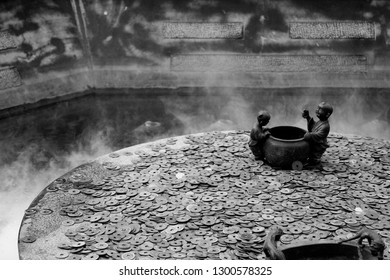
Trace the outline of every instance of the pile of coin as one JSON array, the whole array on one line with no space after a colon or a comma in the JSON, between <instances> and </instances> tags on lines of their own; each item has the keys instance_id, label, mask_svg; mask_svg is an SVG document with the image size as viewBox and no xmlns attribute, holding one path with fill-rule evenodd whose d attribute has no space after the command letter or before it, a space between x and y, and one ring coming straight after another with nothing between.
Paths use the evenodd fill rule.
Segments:
<instances>
[{"instance_id":1,"label":"pile of coin","mask_svg":"<svg viewBox=\"0 0 390 280\"><path fill-rule=\"evenodd\" d=\"M139 159L131 165L121 166L112 163L104 165L110 174L94 181L86 174L74 173L65 181L58 182L47 191L67 194L61 202L59 213L63 218L61 226L68 229L64 232L69 242L58 244L59 252L54 256L59 259L261 259L265 257L262 251L265 236L269 228L276 225L285 229L279 245L303 241L314 241L323 239L336 240L349 238L363 226L378 231L388 246L390 238L390 142L371 138L353 137L331 134L328 140L331 146L323 156L323 168L311 170L276 170L259 161L255 161L247 147L248 133L243 131L226 133L218 132L186 136L185 145L177 149L169 146L176 142L171 139L167 143L151 145L150 149L135 152ZM43 211L47 215L51 215L50 209L29 209L26 214L35 215L37 211ZM390 260L390 253L386 251L385 258Z\"/></svg>"}]
</instances>

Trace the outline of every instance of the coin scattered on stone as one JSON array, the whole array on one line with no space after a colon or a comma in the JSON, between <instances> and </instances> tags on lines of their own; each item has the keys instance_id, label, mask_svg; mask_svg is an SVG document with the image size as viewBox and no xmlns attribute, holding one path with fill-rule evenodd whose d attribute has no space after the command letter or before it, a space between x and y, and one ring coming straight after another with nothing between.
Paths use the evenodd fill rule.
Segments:
<instances>
[{"instance_id":1,"label":"coin scattered on stone","mask_svg":"<svg viewBox=\"0 0 390 280\"><path fill-rule=\"evenodd\" d=\"M36 237L32 236L25 236L27 237L23 237L21 240L22 242L27 243L34 243L36 241Z\"/></svg>"},{"instance_id":2,"label":"coin scattered on stone","mask_svg":"<svg viewBox=\"0 0 390 280\"><path fill-rule=\"evenodd\" d=\"M69 252L65 252L67 251L63 252L60 252L55 255L56 258L59 259L65 259L69 256Z\"/></svg>"},{"instance_id":3,"label":"coin scattered on stone","mask_svg":"<svg viewBox=\"0 0 390 280\"><path fill-rule=\"evenodd\" d=\"M49 215L53 213L53 210L46 208L44 209L43 209L39 212L43 215Z\"/></svg>"},{"instance_id":4,"label":"coin scattered on stone","mask_svg":"<svg viewBox=\"0 0 390 280\"><path fill-rule=\"evenodd\" d=\"M123 260L133 260L137 257L136 256L133 252L126 252L128 253L123 253L121 256Z\"/></svg>"},{"instance_id":5,"label":"coin scattered on stone","mask_svg":"<svg viewBox=\"0 0 390 280\"><path fill-rule=\"evenodd\" d=\"M66 220L62 222L62 225L67 226L71 226L75 224L76 223L72 220Z\"/></svg>"},{"instance_id":6,"label":"coin scattered on stone","mask_svg":"<svg viewBox=\"0 0 390 280\"><path fill-rule=\"evenodd\" d=\"M35 209L30 208L30 209L25 210L25 214L28 215L32 215L37 213L38 211L39 210Z\"/></svg>"}]
</instances>

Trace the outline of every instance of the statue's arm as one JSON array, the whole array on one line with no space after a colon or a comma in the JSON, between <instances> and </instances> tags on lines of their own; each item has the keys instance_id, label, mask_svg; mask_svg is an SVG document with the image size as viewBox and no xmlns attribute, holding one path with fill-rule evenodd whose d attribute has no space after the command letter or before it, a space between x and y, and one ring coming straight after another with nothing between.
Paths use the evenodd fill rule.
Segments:
<instances>
[{"instance_id":1,"label":"statue's arm","mask_svg":"<svg viewBox=\"0 0 390 280\"><path fill-rule=\"evenodd\" d=\"M307 120L307 128L309 132L311 132L313 127L315 124L316 123L312 117L308 117Z\"/></svg>"},{"instance_id":2,"label":"statue's arm","mask_svg":"<svg viewBox=\"0 0 390 280\"><path fill-rule=\"evenodd\" d=\"M321 142L325 139L326 139L330 131L330 126L328 125L324 125L324 126L314 132L311 132L310 130L304 135L305 140L311 140L315 142Z\"/></svg>"}]
</instances>

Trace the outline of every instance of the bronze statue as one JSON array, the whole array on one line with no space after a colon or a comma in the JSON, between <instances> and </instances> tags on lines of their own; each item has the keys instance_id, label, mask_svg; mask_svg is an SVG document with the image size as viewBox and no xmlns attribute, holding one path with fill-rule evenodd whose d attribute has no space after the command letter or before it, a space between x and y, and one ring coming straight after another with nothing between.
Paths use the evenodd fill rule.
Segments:
<instances>
[{"instance_id":1,"label":"bronze statue","mask_svg":"<svg viewBox=\"0 0 390 280\"><path fill-rule=\"evenodd\" d=\"M308 110L304 110L301 116L307 120L308 132L304 135L304 139L310 143L310 152L309 157L308 166L312 166L316 167L321 165L321 158L326 149L329 147L327 140L327 137L330 131L330 126L328 120L332 113L333 113L333 109L331 105L325 102L321 102L315 112L319 120L316 122L310 115Z\"/></svg>"},{"instance_id":2,"label":"bronze statue","mask_svg":"<svg viewBox=\"0 0 390 280\"><path fill-rule=\"evenodd\" d=\"M365 227L363 227L356 235L348 239L339 241L338 244L356 239L358 239L358 242L359 246L364 246L362 243L365 238L368 242L370 247L371 254L376 257L377 256L379 260L383 260L383 256L385 247L385 243L384 242L377 232L376 232Z\"/></svg>"},{"instance_id":3,"label":"bronze statue","mask_svg":"<svg viewBox=\"0 0 390 280\"><path fill-rule=\"evenodd\" d=\"M248 143L250 149L255 157L255 160L263 160L264 158L263 145L266 139L270 134L268 128L264 128L263 126L267 125L271 117L269 113L266 111L259 111L257 117L257 119L250 133L250 139Z\"/></svg>"},{"instance_id":4,"label":"bronze statue","mask_svg":"<svg viewBox=\"0 0 390 280\"><path fill-rule=\"evenodd\" d=\"M263 251L268 259L273 260L286 260L285 256L283 252L277 248L277 246L276 242L279 241L283 233L282 229L278 227L274 227L270 229L269 233L268 233L264 242Z\"/></svg>"}]
</instances>

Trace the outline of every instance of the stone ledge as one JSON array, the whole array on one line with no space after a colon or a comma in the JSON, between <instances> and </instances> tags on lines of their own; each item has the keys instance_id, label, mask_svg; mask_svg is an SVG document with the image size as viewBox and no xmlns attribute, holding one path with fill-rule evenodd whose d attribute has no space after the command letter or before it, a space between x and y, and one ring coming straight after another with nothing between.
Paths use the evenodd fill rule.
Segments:
<instances>
[{"instance_id":1,"label":"stone ledge","mask_svg":"<svg viewBox=\"0 0 390 280\"><path fill-rule=\"evenodd\" d=\"M361 55L256 55L234 54L184 54L171 57L171 71L206 72L297 72L363 72L367 71L367 60L365 56Z\"/></svg>"},{"instance_id":2,"label":"stone ledge","mask_svg":"<svg viewBox=\"0 0 390 280\"><path fill-rule=\"evenodd\" d=\"M225 87L230 88L316 88L324 87L333 88L390 88L390 71L386 68L379 70L370 70L366 72L288 72L219 72L177 72L157 71L152 69L136 70L131 70L121 67L103 67L89 71L85 69L64 73L59 73L41 78L25 79L20 87L4 89L0 91L0 110L11 110L15 107L39 107L35 103L43 100L47 103L55 102L64 98L72 98L84 94L86 90L120 90L165 89L168 94L172 90L177 90L183 88Z\"/></svg>"}]
</instances>

